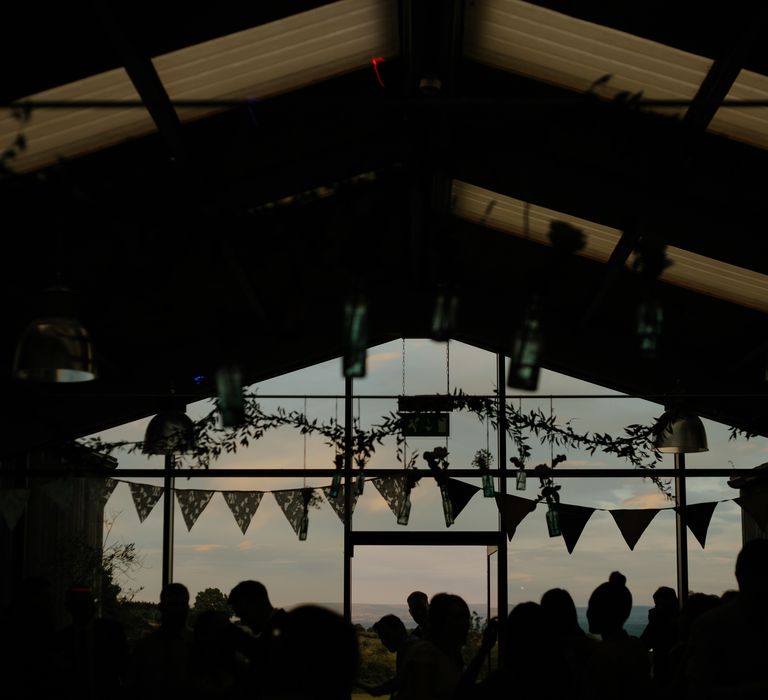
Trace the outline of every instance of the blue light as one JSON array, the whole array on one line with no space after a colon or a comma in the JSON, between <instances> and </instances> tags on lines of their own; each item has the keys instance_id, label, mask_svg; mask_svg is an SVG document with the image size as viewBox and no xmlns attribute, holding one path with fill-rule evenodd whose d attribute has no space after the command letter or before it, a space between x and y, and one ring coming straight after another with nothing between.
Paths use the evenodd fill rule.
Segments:
<instances>
[{"instance_id":1,"label":"blue light","mask_svg":"<svg viewBox=\"0 0 768 700\"><path fill-rule=\"evenodd\" d=\"M207 378L203 375L198 375L193 378L194 383L198 385L201 385L206 379Z\"/></svg>"}]
</instances>

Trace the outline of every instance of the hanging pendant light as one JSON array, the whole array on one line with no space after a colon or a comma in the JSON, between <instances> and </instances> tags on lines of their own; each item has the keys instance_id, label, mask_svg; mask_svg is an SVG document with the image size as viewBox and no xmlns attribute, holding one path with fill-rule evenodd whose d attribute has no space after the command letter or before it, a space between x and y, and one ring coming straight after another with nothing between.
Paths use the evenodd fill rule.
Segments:
<instances>
[{"instance_id":1,"label":"hanging pendant light","mask_svg":"<svg viewBox=\"0 0 768 700\"><path fill-rule=\"evenodd\" d=\"M368 332L367 323L368 306L364 297L360 296L349 299L345 305L344 318L344 340L343 373L345 377L364 377L366 373L366 359Z\"/></svg>"},{"instance_id":2,"label":"hanging pendant light","mask_svg":"<svg viewBox=\"0 0 768 700\"><path fill-rule=\"evenodd\" d=\"M708 451L708 446L705 428L700 418L693 413L682 411L666 411L659 420L654 445L656 450L663 453L673 453L682 454Z\"/></svg>"},{"instance_id":3,"label":"hanging pendant light","mask_svg":"<svg viewBox=\"0 0 768 700\"><path fill-rule=\"evenodd\" d=\"M142 451L146 454L178 454L190 452L194 445L194 424L187 414L177 409L170 409L159 413L150 421L146 431Z\"/></svg>"},{"instance_id":4,"label":"hanging pendant light","mask_svg":"<svg viewBox=\"0 0 768 700\"><path fill-rule=\"evenodd\" d=\"M433 340L438 341L447 341L455 334L458 309L458 301L457 296L441 291L436 298L431 324L430 335Z\"/></svg>"},{"instance_id":5,"label":"hanging pendant light","mask_svg":"<svg viewBox=\"0 0 768 700\"><path fill-rule=\"evenodd\" d=\"M239 366L231 364L219 367L216 372L216 382L218 397L218 406L221 418L222 428L235 427L241 425L245 422L245 407L242 386L242 372Z\"/></svg>"},{"instance_id":6,"label":"hanging pendant light","mask_svg":"<svg viewBox=\"0 0 768 700\"><path fill-rule=\"evenodd\" d=\"M75 317L73 309L72 293L62 285L46 289L41 298L45 311L28 324L17 343L13 366L13 375L22 380L53 383L69 383L91 381L97 377L92 344L88 332Z\"/></svg>"}]
</instances>

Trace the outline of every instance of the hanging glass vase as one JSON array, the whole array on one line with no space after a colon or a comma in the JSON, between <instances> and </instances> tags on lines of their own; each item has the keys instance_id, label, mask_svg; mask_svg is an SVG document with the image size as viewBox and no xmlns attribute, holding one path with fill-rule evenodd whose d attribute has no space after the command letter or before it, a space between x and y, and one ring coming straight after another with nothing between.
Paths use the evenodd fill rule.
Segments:
<instances>
[{"instance_id":1,"label":"hanging glass vase","mask_svg":"<svg viewBox=\"0 0 768 700\"><path fill-rule=\"evenodd\" d=\"M342 479L342 475L341 471L337 470L334 475L331 486L329 492L329 496L332 498L336 498L339 496Z\"/></svg>"},{"instance_id":2,"label":"hanging glass vase","mask_svg":"<svg viewBox=\"0 0 768 700\"><path fill-rule=\"evenodd\" d=\"M302 517L300 521L299 532L298 536L300 541L304 541L307 539L308 529L308 509L306 506L303 511Z\"/></svg>"},{"instance_id":3,"label":"hanging glass vase","mask_svg":"<svg viewBox=\"0 0 768 700\"><path fill-rule=\"evenodd\" d=\"M400 525L408 525L411 507L410 493L406 493L406 494L400 506L397 517L397 523Z\"/></svg>"},{"instance_id":4,"label":"hanging glass vase","mask_svg":"<svg viewBox=\"0 0 768 700\"><path fill-rule=\"evenodd\" d=\"M364 473L362 467L358 472L356 479L355 488L355 495L359 496L363 495L364 491L365 480Z\"/></svg>"},{"instance_id":5,"label":"hanging glass vase","mask_svg":"<svg viewBox=\"0 0 768 700\"><path fill-rule=\"evenodd\" d=\"M222 427L234 427L245 423L245 409L242 388L243 381L240 367L235 365L225 365L218 368L216 372L216 382L218 397L218 406L221 418Z\"/></svg>"},{"instance_id":6,"label":"hanging glass vase","mask_svg":"<svg viewBox=\"0 0 768 700\"><path fill-rule=\"evenodd\" d=\"M526 491L526 481L527 479L525 471L523 469L519 469L516 475L516 490L521 491Z\"/></svg>"},{"instance_id":7,"label":"hanging glass vase","mask_svg":"<svg viewBox=\"0 0 768 700\"><path fill-rule=\"evenodd\" d=\"M557 537L561 535L559 516L557 509L551 503L546 514L546 519L549 535L551 537Z\"/></svg>"},{"instance_id":8,"label":"hanging glass vase","mask_svg":"<svg viewBox=\"0 0 768 700\"><path fill-rule=\"evenodd\" d=\"M494 487L493 478L490 474L484 474L482 477L482 485L483 493L484 497L489 498L495 497L495 491Z\"/></svg>"},{"instance_id":9,"label":"hanging glass vase","mask_svg":"<svg viewBox=\"0 0 768 700\"><path fill-rule=\"evenodd\" d=\"M454 523L453 505L451 501L446 487L441 485L440 488L444 515L446 526L449 527Z\"/></svg>"}]
</instances>

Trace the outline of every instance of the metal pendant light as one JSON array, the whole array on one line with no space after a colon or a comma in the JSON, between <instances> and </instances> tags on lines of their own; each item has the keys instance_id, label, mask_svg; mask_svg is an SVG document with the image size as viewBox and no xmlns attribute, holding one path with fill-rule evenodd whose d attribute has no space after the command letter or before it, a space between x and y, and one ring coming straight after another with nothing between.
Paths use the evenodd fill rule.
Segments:
<instances>
[{"instance_id":1,"label":"metal pendant light","mask_svg":"<svg viewBox=\"0 0 768 700\"><path fill-rule=\"evenodd\" d=\"M687 412L666 412L661 418L658 425L658 431L654 443L655 447L659 452L683 454L708 451L707 436L701 419L694 414Z\"/></svg>"},{"instance_id":2,"label":"metal pendant light","mask_svg":"<svg viewBox=\"0 0 768 700\"><path fill-rule=\"evenodd\" d=\"M163 454L168 455L185 453L191 451L194 445L194 424L187 414L180 410L171 409L160 412L150 421L145 434L143 449L144 454Z\"/></svg>"},{"instance_id":3,"label":"metal pendant light","mask_svg":"<svg viewBox=\"0 0 768 700\"><path fill-rule=\"evenodd\" d=\"M75 318L64 316L50 316L35 319L26 327L17 345L13 368L14 376L20 379L40 382L61 383L83 382L94 380L97 375L93 354L93 349L88 332Z\"/></svg>"}]
</instances>

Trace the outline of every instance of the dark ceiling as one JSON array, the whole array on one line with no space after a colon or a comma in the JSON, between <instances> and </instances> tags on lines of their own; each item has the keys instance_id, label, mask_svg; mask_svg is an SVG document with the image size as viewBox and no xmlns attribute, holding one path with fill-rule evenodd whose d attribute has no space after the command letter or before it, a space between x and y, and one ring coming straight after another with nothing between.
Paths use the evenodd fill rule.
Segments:
<instances>
[{"instance_id":1,"label":"dark ceiling","mask_svg":"<svg viewBox=\"0 0 768 700\"><path fill-rule=\"evenodd\" d=\"M767 435L765 314L668 285L661 285L666 327L657 359L650 361L639 356L634 315L642 285L624 263L640 238L650 232L672 245L768 275L766 152L707 132L705 128L742 66L768 74L765 13L753 3L643 2L541 2L535 3L716 59L686 118L678 120L577 94L471 62L461 53L461 2L400 1L401 56L382 65L383 91L368 68L261 102L256 111L240 107L183 125L160 87L149 57L326 3L210 3L198 11L181 2L136 2L106 17L94 4L57 5L44 15L21 2L3 12L11 16L1 48L4 73L0 96L5 102L124 64L159 128L157 133L0 183L7 253L2 262L2 298L6 321L0 341L0 363L10 369L17 336L35 310L35 294L58 277L78 293L80 317L93 336L101 378L86 385L28 386L3 375L3 455L89 433L158 411L173 391L190 399L213 394L211 382L193 383L194 376L211 377L222 360L237 359L250 383L337 356L342 352L342 308L348 294L362 290L370 300L370 345L401 337L427 337L436 290L446 284L460 296L457 340L504 352L532 290L545 301L546 367L631 394L685 393L694 411ZM559 258L553 250L450 216L450 180L455 179L616 228L625 235L608 265L579 257ZM418 93L418 77L437 71L444 89L433 97ZM327 197L305 196L281 207L264 204L323 185L335 191Z\"/></svg>"}]
</instances>

